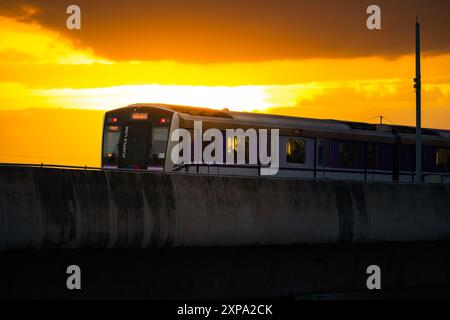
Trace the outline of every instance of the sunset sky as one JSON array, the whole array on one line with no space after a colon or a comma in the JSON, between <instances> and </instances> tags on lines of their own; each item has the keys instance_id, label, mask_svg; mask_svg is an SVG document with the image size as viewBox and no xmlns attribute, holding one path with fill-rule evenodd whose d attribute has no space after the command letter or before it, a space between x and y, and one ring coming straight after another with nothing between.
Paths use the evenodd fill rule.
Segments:
<instances>
[{"instance_id":1,"label":"sunset sky","mask_svg":"<svg viewBox=\"0 0 450 320\"><path fill-rule=\"evenodd\" d=\"M297 0L176 0L141 1L137 0L44 0L0 0L0 162L51 163L99 166L102 116L105 110L140 102L159 102L311 117L373 122L381 114L391 121L400 124L413 125L415 120L415 102L413 86L414 68L414 24L417 13L422 24L423 58L423 126L450 129L450 0L402 0L388 1L342 0L338 1L324 0L305 1ZM366 8L372 4L380 5L382 14L382 30L369 31L366 27ZM81 7L81 30L67 30L66 25L66 7L75 3Z\"/></svg>"}]
</instances>

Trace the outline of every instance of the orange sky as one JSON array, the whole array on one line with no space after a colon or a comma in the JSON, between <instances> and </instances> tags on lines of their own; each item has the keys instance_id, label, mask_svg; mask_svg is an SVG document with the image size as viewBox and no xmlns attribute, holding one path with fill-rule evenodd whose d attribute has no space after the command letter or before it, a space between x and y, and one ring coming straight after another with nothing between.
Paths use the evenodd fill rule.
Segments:
<instances>
[{"instance_id":1,"label":"orange sky","mask_svg":"<svg viewBox=\"0 0 450 320\"><path fill-rule=\"evenodd\" d=\"M329 1L328 11L324 1L271 1L215 2L193 1L189 7L182 7L182 2L172 1L163 5L161 1L78 1L82 10L82 31L69 31L65 27L67 1L19 1L0 3L0 120L0 162L54 163L99 166L102 111L138 102L160 102L292 115L373 122L380 113L395 123L413 125L415 120L413 80L414 72L413 40L414 36L414 11L424 14L423 103L423 126L450 129L450 24L442 12L448 1L394 1L398 5L382 9L383 27L382 31L368 31L365 27L365 1L343 0L340 7ZM120 15L130 18L128 24ZM296 9L300 19L294 18Z\"/></svg>"}]
</instances>

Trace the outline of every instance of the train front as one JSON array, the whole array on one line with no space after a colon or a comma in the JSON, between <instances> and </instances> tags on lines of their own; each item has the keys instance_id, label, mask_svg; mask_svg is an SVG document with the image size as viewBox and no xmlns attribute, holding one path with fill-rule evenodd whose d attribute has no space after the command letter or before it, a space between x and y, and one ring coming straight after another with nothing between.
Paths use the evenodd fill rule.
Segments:
<instances>
[{"instance_id":1,"label":"train front","mask_svg":"<svg viewBox=\"0 0 450 320\"><path fill-rule=\"evenodd\" d=\"M105 114L103 131L102 154L102 168L115 168L139 170L152 170L159 171L164 170L167 154L167 148L172 120L174 112L164 108L153 106L144 106L135 105L110 111Z\"/></svg>"}]
</instances>

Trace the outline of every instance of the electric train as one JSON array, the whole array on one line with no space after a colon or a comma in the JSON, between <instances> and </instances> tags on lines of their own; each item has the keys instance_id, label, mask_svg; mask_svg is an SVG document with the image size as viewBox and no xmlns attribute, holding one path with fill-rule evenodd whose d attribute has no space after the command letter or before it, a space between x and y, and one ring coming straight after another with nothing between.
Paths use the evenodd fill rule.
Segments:
<instances>
[{"instance_id":1,"label":"electric train","mask_svg":"<svg viewBox=\"0 0 450 320\"><path fill-rule=\"evenodd\" d=\"M225 134L226 129L279 129L279 168L276 177L352 180L413 182L415 175L415 128L395 125L381 125L346 121L313 119L241 112L162 104L136 104L106 112L104 121L102 151L102 167L106 168L225 175L248 176L260 176L262 165L249 163L237 164L174 163L170 156L173 148L179 142L170 140L172 132L178 128L187 129L194 138L194 121L202 121L202 130L217 128L224 134L223 145L223 154L237 151L236 141L227 140ZM450 183L450 130L422 129L422 171L425 182Z\"/></svg>"}]
</instances>

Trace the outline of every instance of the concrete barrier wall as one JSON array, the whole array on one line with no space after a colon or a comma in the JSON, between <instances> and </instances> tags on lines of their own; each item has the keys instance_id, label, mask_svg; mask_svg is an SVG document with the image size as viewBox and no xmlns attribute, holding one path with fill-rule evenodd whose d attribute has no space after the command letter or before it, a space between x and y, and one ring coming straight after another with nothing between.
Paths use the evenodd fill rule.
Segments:
<instances>
[{"instance_id":1,"label":"concrete barrier wall","mask_svg":"<svg viewBox=\"0 0 450 320\"><path fill-rule=\"evenodd\" d=\"M306 244L352 242L419 242L450 240L450 185L415 185L379 183L266 179L104 171L92 171L13 167L0 167L0 250L66 248L128 248L151 247L270 245L287 244Z\"/></svg>"}]
</instances>

